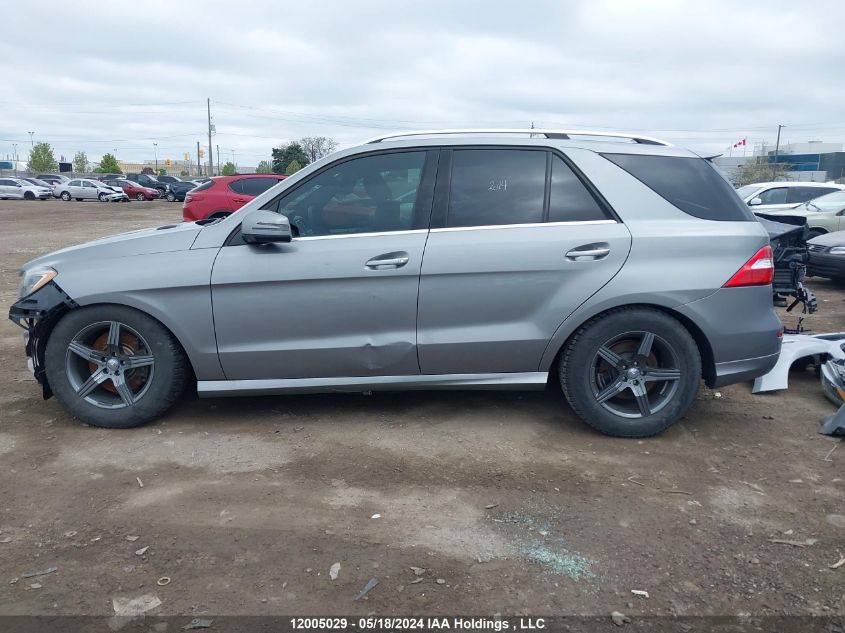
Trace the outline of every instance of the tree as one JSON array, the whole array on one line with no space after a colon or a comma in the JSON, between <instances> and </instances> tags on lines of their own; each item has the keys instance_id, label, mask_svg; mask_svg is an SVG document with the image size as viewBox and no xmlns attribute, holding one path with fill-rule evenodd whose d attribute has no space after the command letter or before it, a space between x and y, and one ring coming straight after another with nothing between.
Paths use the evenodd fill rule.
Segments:
<instances>
[{"instance_id":1,"label":"tree","mask_svg":"<svg viewBox=\"0 0 845 633\"><path fill-rule=\"evenodd\" d=\"M221 171L221 175L230 176L236 174L237 168L235 164L231 161L227 161L222 167Z\"/></svg>"},{"instance_id":2,"label":"tree","mask_svg":"<svg viewBox=\"0 0 845 633\"><path fill-rule=\"evenodd\" d=\"M295 159L288 163L285 173L287 175L291 175L302 168L299 162Z\"/></svg>"},{"instance_id":3,"label":"tree","mask_svg":"<svg viewBox=\"0 0 845 633\"><path fill-rule=\"evenodd\" d=\"M266 174L273 173L272 165L270 161L266 160L261 160L256 169L256 173Z\"/></svg>"},{"instance_id":4,"label":"tree","mask_svg":"<svg viewBox=\"0 0 845 633\"><path fill-rule=\"evenodd\" d=\"M102 157L98 166L94 171L98 173L121 173L121 168L115 156L110 153L105 153Z\"/></svg>"},{"instance_id":5,"label":"tree","mask_svg":"<svg viewBox=\"0 0 845 633\"><path fill-rule=\"evenodd\" d=\"M302 147L308 159L308 163L314 162L334 152L338 148L338 143L334 139L321 136L316 137L304 137L300 139L299 143Z\"/></svg>"},{"instance_id":6,"label":"tree","mask_svg":"<svg viewBox=\"0 0 845 633\"><path fill-rule=\"evenodd\" d=\"M77 173L86 173L88 170L88 165L89 165L86 153L83 151L79 151L74 155L73 161L74 171Z\"/></svg>"},{"instance_id":7,"label":"tree","mask_svg":"<svg viewBox=\"0 0 845 633\"><path fill-rule=\"evenodd\" d=\"M39 142L33 146L30 152L30 156L27 166L27 171L56 171L58 168L58 164L54 157L52 149L48 142Z\"/></svg>"},{"instance_id":8,"label":"tree","mask_svg":"<svg viewBox=\"0 0 845 633\"><path fill-rule=\"evenodd\" d=\"M291 142L281 147L272 149L272 171L279 174L286 174L288 166L294 160L298 162L300 168L309 164L309 160L300 144L296 142Z\"/></svg>"},{"instance_id":9,"label":"tree","mask_svg":"<svg viewBox=\"0 0 845 633\"><path fill-rule=\"evenodd\" d=\"M737 187L759 182L763 182L783 180L789 180L790 171L788 165L782 163L776 164L765 162L761 160L760 160L739 165L730 177L731 182Z\"/></svg>"}]
</instances>

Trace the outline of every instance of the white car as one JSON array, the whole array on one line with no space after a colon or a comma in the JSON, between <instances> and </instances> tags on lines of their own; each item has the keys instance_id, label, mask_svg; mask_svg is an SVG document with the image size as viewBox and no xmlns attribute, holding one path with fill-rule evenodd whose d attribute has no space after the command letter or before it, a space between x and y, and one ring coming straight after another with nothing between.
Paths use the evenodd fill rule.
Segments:
<instances>
[{"instance_id":1,"label":"white car","mask_svg":"<svg viewBox=\"0 0 845 633\"><path fill-rule=\"evenodd\" d=\"M41 185L35 184L25 179L16 179L17 182L21 184L23 193L23 198L27 200L33 200L37 199L44 200L52 198L52 188L46 185L47 184Z\"/></svg>"},{"instance_id":2,"label":"white car","mask_svg":"<svg viewBox=\"0 0 845 633\"><path fill-rule=\"evenodd\" d=\"M97 199L101 201L128 201L128 196L122 189L116 188L94 179L75 179L65 183L58 184L53 190L53 195L66 201L74 200L81 201L87 199Z\"/></svg>"},{"instance_id":3,"label":"white car","mask_svg":"<svg viewBox=\"0 0 845 633\"><path fill-rule=\"evenodd\" d=\"M841 190L845 190L845 186L833 183L822 183L794 181L790 182L769 182L750 184L737 189L737 193L744 202L753 209L754 213L763 213L793 208L817 197Z\"/></svg>"},{"instance_id":4,"label":"white car","mask_svg":"<svg viewBox=\"0 0 845 633\"><path fill-rule=\"evenodd\" d=\"M0 199L24 199L29 200L42 199L47 199L51 197L52 193L48 187L37 186L24 180L15 178L0 178Z\"/></svg>"}]
</instances>

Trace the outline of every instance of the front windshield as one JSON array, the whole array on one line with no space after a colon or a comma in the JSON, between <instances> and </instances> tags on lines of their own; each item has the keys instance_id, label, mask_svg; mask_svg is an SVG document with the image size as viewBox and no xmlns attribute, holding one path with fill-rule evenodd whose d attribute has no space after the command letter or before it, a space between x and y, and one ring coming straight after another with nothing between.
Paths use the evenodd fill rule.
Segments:
<instances>
[{"instance_id":1,"label":"front windshield","mask_svg":"<svg viewBox=\"0 0 845 633\"><path fill-rule=\"evenodd\" d=\"M845 191L840 191L825 195L809 201L804 205L810 209L825 212L837 212L845 208Z\"/></svg>"},{"instance_id":2,"label":"front windshield","mask_svg":"<svg viewBox=\"0 0 845 633\"><path fill-rule=\"evenodd\" d=\"M750 196L762 188L758 185L746 185L737 189L737 193L743 200Z\"/></svg>"}]
</instances>

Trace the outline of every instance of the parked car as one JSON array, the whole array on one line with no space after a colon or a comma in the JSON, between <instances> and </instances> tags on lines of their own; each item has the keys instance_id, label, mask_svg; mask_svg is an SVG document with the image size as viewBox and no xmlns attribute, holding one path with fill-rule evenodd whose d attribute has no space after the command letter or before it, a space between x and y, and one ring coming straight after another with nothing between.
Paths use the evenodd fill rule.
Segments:
<instances>
[{"instance_id":1,"label":"parked car","mask_svg":"<svg viewBox=\"0 0 845 633\"><path fill-rule=\"evenodd\" d=\"M71 180L66 176L58 174L44 174L36 176L38 179L52 184L54 185L68 182Z\"/></svg>"},{"instance_id":2,"label":"parked car","mask_svg":"<svg viewBox=\"0 0 845 633\"><path fill-rule=\"evenodd\" d=\"M260 194L282 181L287 176L275 174L242 174L233 176L217 176L208 180L189 192L184 199L183 216L183 221L193 221L211 218L221 218L229 215Z\"/></svg>"},{"instance_id":3,"label":"parked car","mask_svg":"<svg viewBox=\"0 0 845 633\"><path fill-rule=\"evenodd\" d=\"M178 183L183 181L179 178L174 176L168 175L162 175L155 177L158 181L163 183L169 185L173 183Z\"/></svg>"},{"instance_id":4,"label":"parked car","mask_svg":"<svg viewBox=\"0 0 845 633\"><path fill-rule=\"evenodd\" d=\"M628 438L657 434L680 419L694 402L702 378L714 388L767 374L779 357L782 327L772 308L772 251L766 231L707 159L651 138L603 132L580 140L579 132L530 130L521 132L476 131L382 137L321 159L250 201L238 212L213 222L170 225L123 234L42 256L24 265L20 295L9 316L27 329L26 346L38 381L80 420L101 427L132 427L164 414L194 377L201 396L416 389L544 389L553 376L577 415L601 432ZM213 187L228 188L233 179L215 179Z\"/></svg>"},{"instance_id":5,"label":"parked car","mask_svg":"<svg viewBox=\"0 0 845 633\"><path fill-rule=\"evenodd\" d=\"M53 195L66 201L74 200L81 201L87 199L98 199L101 201L119 201L128 200L128 196L118 187L112 187L100 181L92 179L75 179L63 184L57 185L53 190Z\"/></svg>"},{"instance_id":6,"label":"parked car","mask_svg":"<svg viewBox=\"0 0 845 633\"><path fill-rule=\"evenodd\" d=\"M23 199L24 195L23 186L17 179L11 178L0 178L0 199Z\"/></svg>"},{"instance_id":7,"label":"parked car","mask_svg":"<svg viewBox=\"0 0 845 633\"><path fill-rule=\"evenodd\" d=\"M45 187L51 190L53 186L52 184L37 178L25 177L26 178L19 178L32 184L41 187Z\"/></svg>"},{"instance_id":8,"label":"parked car","mask_svg":"<svg viewBox=\"0 0 845 633\"><path fill-rule=\"evenodd\" d=\"M21 185L23 193L23 198L26 200L36 200L34 199L46 200L52 198L52 187L46 184L35 184L25 179L16 179L19 184Z\"/></svg>"},{"instance_id":9,"label":"parked car","mask_svg":"<svg viewBox=\"0 0 845 633\"><path fill-rule=\"evenodd\" d=\"M118 173L110 173L108 174L103 174L99 176L100 180L104 181L112 179L126 179L125 175Z\"/></svg>"},{"instance_id":10,"label":"parked car","mask_svg":"<svg viewBox=\"0 0 845 633\"><path fill-rule=\"evenodd\" d=\"M168 190L165 197L169 202L184 202L187 194L189 192L196 188L196 185L190 181L185 182L171 183L168 184Z\"/></svg>"},{"instance_id":11,"label":"parked car","mask_svg":"<svg viewBox=\"0 0 845 633\"><path fill-rule=\"evenodd\" d=\"M158 199L160 195L157 189L142 186L137 183L124 179L104 179L103 182L107 185L122 190L130 198L141 201Z\"/></svg>"},{"instance_id":12,"label":"parked car","mask_svg":"<svg viewBox=\"0 0 845 633\"><path fill-rule=\"evenodd\" d=\"M167 187L166 183L158 181L154 176L143 173L127 173L125 177L129 180L135 182L144 187L153 188L159 191L160 197L163 197L166 193Z\"/></svg>"},{"instance_id":13,"label":"parked car","mask_svg":"<svg viewBox=\"0 0 845 633\"><path fill-rule=\"evenodd\" d=\"M765 214L773 219L783 216L799 216L805 218L809 229L809 237L813 238L819 235L836 231L845 230L845 191L835 191L807 202L792 209Z\"/></svg>"},{"instance_id":14,"label":"parked car","mask_svg":"<svg viewBox=\"0 0 845 633\"><path fill-rule=\"evenodd\" d=\"M808 242L809 255L808 274L814 276L845 282L845 231L838 231L817 236Z\"/></svg>"},{"instance_id":15,"label":"parked car","mask_svg":"<svg viewBox=\"0 0 845 633\"><path fill-rule=\"evenodd\" d=\"M746 185L737 189L737 193L743 201L751 207L756 212L768 213L772 211L784 210L794 208L807 201L832 192L845 189L845 185L839 185L834 183L796 182L771 182Z\"/></svg>"}]
</instances>

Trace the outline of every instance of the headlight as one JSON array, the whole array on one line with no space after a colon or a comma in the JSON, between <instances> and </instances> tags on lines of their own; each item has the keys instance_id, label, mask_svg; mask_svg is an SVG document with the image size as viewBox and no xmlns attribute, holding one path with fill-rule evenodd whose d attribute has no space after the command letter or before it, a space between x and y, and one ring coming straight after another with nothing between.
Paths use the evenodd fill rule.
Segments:
<instances>
[{"instance_id":1,"label":"headlight","mask_svg":"<svg viewBox=\"0 0 845 633\"><path fill-rule=\"evenodd\" d=\"M835 255L845 255L845 246L835 246L830 248L829 253Z\"/></svg>"},{"instance_id":2,"label":"headlight","mask_svg":"<svg viewBox=\"0 0 845 633\"><path fill-rule=\"evenodd\" d=\"M35 268L24 273L21 283L20 292L20 297L25 297L42 287L56 277L58 272L51 268Z\"/></svg>"}]
</instances>

